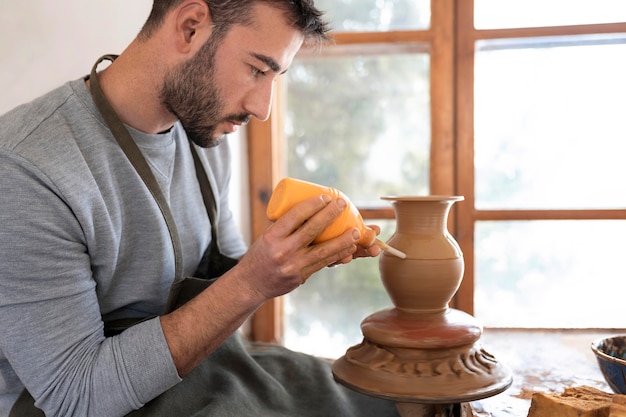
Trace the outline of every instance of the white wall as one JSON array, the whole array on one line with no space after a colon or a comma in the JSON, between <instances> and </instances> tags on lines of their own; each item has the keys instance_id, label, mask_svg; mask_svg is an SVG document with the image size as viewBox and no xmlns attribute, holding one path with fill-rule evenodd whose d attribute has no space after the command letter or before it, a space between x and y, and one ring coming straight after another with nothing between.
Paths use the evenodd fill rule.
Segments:
<instances>
[{"instance_id":1,"label":"white wall","mask_svg":"<svg viewBox=\"0 0 626 417\"><path fill-rule=\"evenodd\" d=\"M152 0L109 0L105 1L79 0L0 0L0 114L22 102L32 99L64 82L87 74L98 57L106 53L120 53L138 32L148 15Z\"/></svg>"},{"instance_id":2,"label":"white wall","mask_svg":"<svg viewBox=\"0 0 626 417\"><path fill-rule=\"evenodd\" d=\"M19 104L29 101L67 81L86 75L97 58L107 53L119 54L136 35L148 16L153 0L0 0L0 115ZM244 134L230 137L234 152L232 203L235 214L247 240L249 239L247 168Z\"/></svg>"}]
</instances>

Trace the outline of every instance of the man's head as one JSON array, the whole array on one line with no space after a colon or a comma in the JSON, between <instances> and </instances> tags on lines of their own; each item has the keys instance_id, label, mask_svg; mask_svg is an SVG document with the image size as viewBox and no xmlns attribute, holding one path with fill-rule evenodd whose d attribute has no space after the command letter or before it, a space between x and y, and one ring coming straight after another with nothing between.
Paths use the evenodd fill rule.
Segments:
<instances>
[{"instance_id":1,"label":"man's head","mask_svg":"<svg viewBox=\"0 0 626 417\"><path fill-rule=\"evenodd\" d=\"M210 28L210 34L194 55L179 63L166 74L161 91L161 99L164 106L180 120L190 139L200 146L208 147L217 145L224 135L235 131L237 125L245 124L252 116L264 121L268 117L274 82L279 75L284 73L302 44L319 45L328 40L328 27L310 0L155 0L151 14L139 35L139 40L146 41L162 26L168 16L177 13L186 12L185 5L190 4L189 9L205 9ZM189 21L198 21L203 14L197 13ZM189 29L190 39L196 35L194 29Z\"/></svg>"},{"instance_id":2,"label":"man's head","mask_svg":"<svg viewBox=\"0 0 626 417\"><path fill-rule=\"evenodd\" d=\"M284 11L286 19L298 30L304 35L304 45L320 45L330 40L328 24L322 18L322 13L314 7L314 0L203 0L209 8L216 33L224 33L234 24L248 25L252 24L252 9L259 2ZM167 14L181 4L185 0L154 0L151 12L139 35L140 39L147 39L162 24Z\"/></svg>"}]
</instances>

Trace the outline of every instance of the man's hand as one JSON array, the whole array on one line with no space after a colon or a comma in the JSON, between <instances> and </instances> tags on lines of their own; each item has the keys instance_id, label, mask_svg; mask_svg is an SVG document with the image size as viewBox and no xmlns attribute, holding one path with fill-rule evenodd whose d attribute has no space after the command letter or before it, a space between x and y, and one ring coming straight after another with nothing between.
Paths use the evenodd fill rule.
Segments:
<instances>
[{"instance_id":1,"label":"man's hand","mask_svg":"<svg viewBox=\"0 0 626 417\"><path fill-rule=\"evenodd\" d=\"M346 264L356 258L365 257L377 257L381 252L380 246L373 244L367 247L359 245L357 246L357 250L352 255L338 261L332 264L328 265L330 267L339 266L337 265ZM378 237L380 233L380 227L376 225L365 226L374 231Z\"/></svg>"},{"instance_id":2,"label":"man's hand","mask_svg":"<svg viewBox=\"0 0 626 417\"><path fill-rule=\"evenodd\" d=\"M314 273L327 266L346 263L358 256L375 256L379 250L372 247L368 249L356 246L361 232L356 228L351 228L336 238L317 244L313 244L314 239L342 213L348 203L342 198L332 200L329 196L323 195L300 202L288 211L269 227L258 240L254 242L236 268L245 274L245 280L257 291L268 299L290 292L302 284Z\"/></svg>"}]
</instances>

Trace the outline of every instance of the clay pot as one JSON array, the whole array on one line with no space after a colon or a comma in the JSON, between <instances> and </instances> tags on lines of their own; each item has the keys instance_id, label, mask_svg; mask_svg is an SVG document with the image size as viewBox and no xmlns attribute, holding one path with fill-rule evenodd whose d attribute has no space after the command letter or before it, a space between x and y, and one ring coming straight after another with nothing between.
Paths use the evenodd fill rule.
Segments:
<instances>
[{"instance_id":1,"label":"clay pot","mask_svg":"<svg viewBox=\"0 0 626 417\"><path fill-rule=\"evenodd\" d=\"M392 256L381 256L379 267L383 284L394 305L400 310L406 312L434 312L446 310L449 302L460 286L464 270L463 254L458 244L447 230L447 220L451 206L458 201L462 201L463 197L427 196L423 197L382 197L391 202L397 217L397 226L395 234L387 241L388 244L406 253L407 257L403 260Z\"/></svg>"},{"instance_id":2,"label":"clay pot","mask_svg":"<svg viewBox=\"0 0 626 417\"><path fill-rule=\"evenodd\" d=\"M447 306L460 286L464 270L463 256L458 244L447 230L447 220L451 206L464 197L444 196L424 196L420 197L383 197L392 203L397 219L397 229L387 243L407 254L404 260L383 252L379 262L382 282L395 307L372 313L361 322L361 329L364 337L361 343L348 349L345 355L333 363L333 374L338 382L365 394L396 401L401 416L449 416L449 410L462 409L461 404L495 395L507 389L513 383L510 370L497 361L495 357L483 349L479 341L483 329L473 316Z\"/></svg>"}]
</instances>

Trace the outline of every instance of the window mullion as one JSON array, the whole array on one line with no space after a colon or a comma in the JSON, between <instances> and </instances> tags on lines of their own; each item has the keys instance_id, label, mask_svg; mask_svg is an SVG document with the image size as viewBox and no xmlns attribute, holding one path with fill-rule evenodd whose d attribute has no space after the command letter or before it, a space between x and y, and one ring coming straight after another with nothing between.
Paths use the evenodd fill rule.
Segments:
<instances>
[{"instance_id":1,"label":"window mullion","mask_svg":"<svg viewBox=\"0 0 626 417\"><path fill-rule=\"evenodd\" d=\"M271 223L266 216L266 208L274 186L278 182L280 173L281 153L280 140L282 139L279 133L282 128L280 121L279 100L275 100L272 106L272 115L265 123L252 119L247 128L250 200L251 234L253 241L259 238ZM255 312L250 322L250 338L255 341L270 343L281 343L283 338L283 299L279 297L268 301Z\"/></svg>"},{"instance_id":2,"label":"window mullion","mask_svg":"<svg viewBox=\"0 0 626 417\"><path fill-rule=\"evenodd\" d=\"M456 37L454 65L455 69L455 113L456 141L455 145L456 153L455 167L456 179L456 190L459 195L463 195L466 199L461 203L457 204L453 213L455 226L455 236L464 254L465 264L464 278L455 298L455 307L471 314L474 313L474 227L475 220L474 171L474 136L474 36L475 32L473 22L474 0L455 0L456 19L455 23Z\"/></svg>"}]
</instances>

